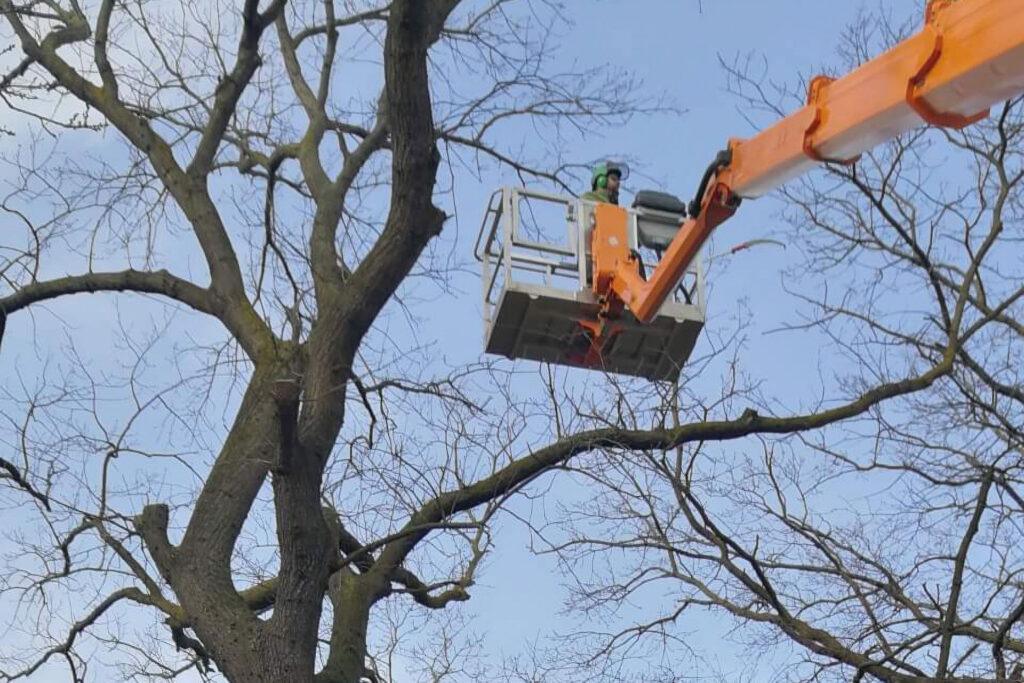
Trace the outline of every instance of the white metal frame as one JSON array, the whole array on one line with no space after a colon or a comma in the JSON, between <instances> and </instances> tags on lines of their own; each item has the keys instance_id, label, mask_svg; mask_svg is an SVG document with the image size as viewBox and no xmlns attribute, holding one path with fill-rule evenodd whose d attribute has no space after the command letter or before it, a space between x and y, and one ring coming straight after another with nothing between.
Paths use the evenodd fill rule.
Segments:
<instances>
[{"instance_id":1,"label":"white metal frame","mask_svg":"<svg viewBox=\"0 0 1024 683\"><path fill-rule=\"evenodd\" d=\"M593 214L586 208L593 203L580 199L517 187L504 187L492 194L477 237L474 253L482 265L482 286L485 333L489 334L502 291L513 286L529 273L542 275L543 285L532 284L539 293L564 298L569 295L580 301L594 301L588 282L589 260L585 247L587 235L592 227L586 224L586 219ZM530 240L522 235L520 213L523 200L564 205L567 228L559 234L575 234L575 239L560 244ZM680 318L693 318L695 307L702 321L706 310L704 272L699 256L690 266L670 300L664 304L658 315ZM637 231L638 211L627 208L630 218L628 225L631 249L638 249ZM656 264L648 262L645 266L650 272Z\"/></svg>"}]
</instances>

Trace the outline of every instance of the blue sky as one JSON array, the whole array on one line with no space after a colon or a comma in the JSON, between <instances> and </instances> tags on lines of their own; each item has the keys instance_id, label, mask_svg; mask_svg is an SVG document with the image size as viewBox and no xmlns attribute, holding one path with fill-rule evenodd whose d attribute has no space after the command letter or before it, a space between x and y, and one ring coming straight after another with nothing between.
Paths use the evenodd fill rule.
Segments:
<instances>
[{"instance_id":1,"label":"blue sky","mask_svg":"<svg viewBox=\"0 0 1024 683\"><path fill-rule=\"evenodd\" d=\"M567 155L580 163L606 156L627 155L638 162L626 193L654 186L689 198L706 164L729 137L753 133L736 98L726 92L726 76L718 61L748 54L765 63L770 79L795 87L804 79L841 62L835 50L841 31L862 12L888 8L901 20L921 12L923 1L899 0L868 3L800 0L757 1L753 0L566 0L576 22L559 43L559 60L582 66L608 64L640 74L649 92L664 93L685 111L681 114L659 114L637 118L625 126L585 139ZM793 300L783 292L782 271L796 261L797 248L753 250L724 261L713 270L708 311L710 329L724 329L742 309L753 314L745 363L760 372L770 393L796 408L808 383L818 381L815 367L821 360L820 340L803 333L769 334L782 323L792 322ZM527 549L529 538L514 521L504 520L497 538L497 548L465 608L474 626L487 634L486 647L489 652L514 654L524 642L543 641L550 632L571 624L558 616L564 596L552 560L533 556ZM472 362L483 350L476 275L468 272L455 278L456 294L431 292L422 306L422 330L452 362ZM105 331L115 310L144 319L150 315L124 298L115 303L83 296L70 305L54 305L61 319L42 313L36 319L38 339L51 341L66 333L93 350L107 349ZM491 171L480 182L466 175L457 177L455 195L444 198L459 218L446 235L455 259L470 265L472 242L487 197L496 186L516 182L513 173ZM736 218L718 232L710 249L723 249L752 237L773 236L790 239L778 217L779 203L774 197L745 203ZM15 382L15 369L27 377L39 376L45 356L32 350L30 338L11 336L21 320L9 324L0 377L5 384ZM728 668L736 653L727 646L714 650L721 626L711 621L691 625L710 634L695 641ZM580 493L569 486L555 490L568 499ZM34 681L64 680L41 673ZM196 334L215 336L216 329L195 330ZM520 361L515 369L531 372L532 368ZM508 585L526 586L523 590L509 591Z\"/></svg>"}]
</instances>

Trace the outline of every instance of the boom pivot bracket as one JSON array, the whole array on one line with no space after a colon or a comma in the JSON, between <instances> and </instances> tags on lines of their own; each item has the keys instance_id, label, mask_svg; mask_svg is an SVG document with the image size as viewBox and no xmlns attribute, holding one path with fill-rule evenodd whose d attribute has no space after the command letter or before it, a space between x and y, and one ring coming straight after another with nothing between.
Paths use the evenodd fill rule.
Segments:
<instances>
[{"instance_id":1,"label":"boom pivot bracket","mask_svg":"<svg viewBox=\"0 0 1024 683\"><path fill-rule=\"evenodd\" d=\"M927 123L933 126L956 129L961 129L985 119L990 113L989 109L967 116L959 114L939 111L929 103L922 93L925 84L929 75L936 67L944 53L943 13L951 4L949 0L930 0L926 12L925 24L922 32L912 39L921 45L921 65L908 80L906 98L908 105Z\"/></svg>"}]
</instances>

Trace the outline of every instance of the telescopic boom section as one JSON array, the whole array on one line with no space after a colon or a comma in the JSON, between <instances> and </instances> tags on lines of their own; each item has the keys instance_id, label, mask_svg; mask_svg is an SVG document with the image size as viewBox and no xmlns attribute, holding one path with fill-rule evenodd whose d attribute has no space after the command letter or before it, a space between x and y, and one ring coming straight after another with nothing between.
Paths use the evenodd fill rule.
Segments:
<instances>
[{"instance_id":1,"label":"telescopic boom section","mask_svg":"<svg viewBox=\"0 0 1024 683\"><path fill-rule=\"evenodd\" d=\"M990 106L1024 93L1024 0L930 0L923 30L840 79L819 76L810 83L807 105L749 140L731 140L722 164L710 176L697 214L686 220L649 280L639 276L638 265L619 235L625 233L626 211L613 206L598 206L593 237L594 272L593 289L611 311L625 303L640 321L652 320L715 227L732 216L741 198L757 198L825 161L850 163L861 153L923 124L959 129L986 117Z\"/></svg>"}]
</instances>

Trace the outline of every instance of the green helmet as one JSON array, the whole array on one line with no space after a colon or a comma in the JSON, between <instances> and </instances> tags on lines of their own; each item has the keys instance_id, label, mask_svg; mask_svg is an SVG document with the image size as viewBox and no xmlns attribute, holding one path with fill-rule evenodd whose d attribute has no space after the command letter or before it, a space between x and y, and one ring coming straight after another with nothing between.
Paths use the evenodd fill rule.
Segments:
<instances>
[{"instance_id":1,"label":"green helmet","mask_svg":"<svg viewBox=\"0 0 1024 683\"><path fill-rule=\"evenodd\" d=\"M607 187L607 179L609 175L614 174L619 176L620 180L626 179L629 174L629 167L625 163L609 160L596 164L592 170L592 190L603 189Z\"/></svg>"}]
</instances>

